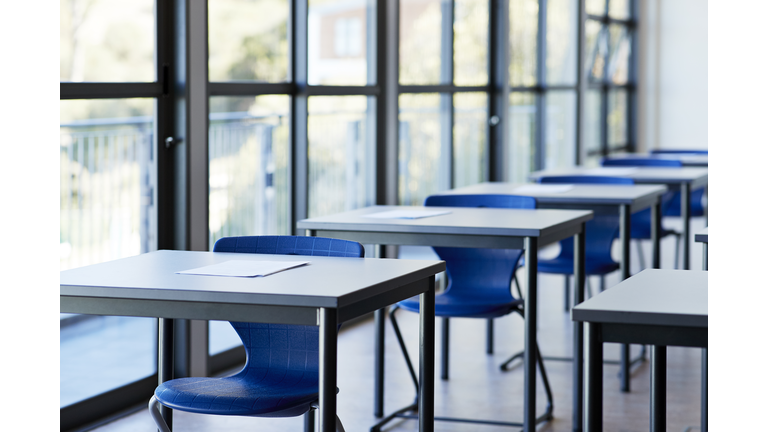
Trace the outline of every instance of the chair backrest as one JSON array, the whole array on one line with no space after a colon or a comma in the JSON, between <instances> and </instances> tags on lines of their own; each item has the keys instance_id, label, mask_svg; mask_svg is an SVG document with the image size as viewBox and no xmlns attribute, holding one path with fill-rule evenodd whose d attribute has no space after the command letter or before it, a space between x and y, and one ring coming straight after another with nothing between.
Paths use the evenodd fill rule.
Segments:
<instances>
[{"instance_id":1,"label":"chair backrest","mask_svg":"<svg viewBox=\"0 0 768 432\"><path fill-rule=\"evenodd\" d=\"M595 212L592 220L587 222L585 228L585 250L588 260L593 259L603 262L613 262L610 251L614 239L619 230L619 220L618 215ZM634 180L630 178L606 176L543 176L538 178L538 183L599 184L634 185ZM559 257L566 259L574 259L573 239L560 240L561 251Z\"/></svg>"},{"instance_id":2,"label":"chair backrest","mask_svg":"<svg viewBox=\"0 0 768 432\"><path fill-rule=\"evenodd\" d=\"M602 166L626 166L649 167L682 167L683 165L681 160L676 159L654 158L639 158L632 157L628 158L604 158L600 161Z\"/></svg>"},{"instance_id":3,"label":"chair backrest","mask_svg":"<svg viewBox=\"0 0 768 432\"><path fill-rule=\"evenodd\" d=\"M246 354L246 365L237 375L247 375L247 379L259 381L269 376L280 375L287 385L292 380L316 379L319 363L319 330L318 326L285 325L239 322L230 322L245 346ZM346 257L364 257L364 248L359 242L318 237L288 236L244 236L220 238L215 244L213 252L255 253L268 254ZM310 285L314 281L306 281Z\"/></svg>"},{"instance_id":4,"label":"chair backrest","mask_svg":"<svg viewBox=\"0 0 768 432\"><path fill-rule=\"evenodd\" d=\"M560 183L583 184L609 184L630 185L634 185L634 180L630 178L605 176L583 176L575 175L573 176L545 176L537 178L539 183Z\"/></svg>"},{"instance_id":5,"label":"chair backrest","mask_svg":"<svg viewBox=\"0 0 768 432\"><path fill-rule=\"evenodd\" d=\"M708 150L702 150L680 149L655 149L650 151L651 154L678 154L699 155L708 155Z\"/></svg>"},{"instance_id":6,"label":"chair backrest","mask_svg":"<svg viewBox=\"0 0 768 432\"><path fill-rule=\"evenodd\" d=\"M449 247L433 247L439 258L446 262L446 268L449 282L445 292L450 291L452 295L460 297L464 295L475 298L491 296L499 301L510 302L514 300L510 292L510 286L515 269L523 251L519 250ZM509 195L490 195L441 195L429 196L425 201L425 206L455 207L474 207L520 209L536 209L536 201L533 197Z\"/></svg>"}]
</instances>

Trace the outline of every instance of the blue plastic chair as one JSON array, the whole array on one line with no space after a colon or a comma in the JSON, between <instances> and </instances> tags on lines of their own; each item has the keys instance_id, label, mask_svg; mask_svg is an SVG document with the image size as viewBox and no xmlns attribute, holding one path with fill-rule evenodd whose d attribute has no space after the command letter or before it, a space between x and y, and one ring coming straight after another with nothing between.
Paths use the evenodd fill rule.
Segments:
<instances>
[{"instance_id":1,"label":"blue plastic chair","mask_svg":"<svg viewBox=\"0 0 768 432\"><path fill-rule=\"evenodd\" d=\"M313 326L265 324L258 323L230 322L245 346L246 362L242 370L234 375L221 378L198 377L173 379L158 386L149 403L149 410L158 428L164 432L170 432L160 413L160 404L175 410L203 414L263 417L292 417L306 414L318 407L319 345L319 327ZM221 238L214 245L214 252L350 257L364 257L364 248L359 242L315 237L283 236L248 236ZM337 431L344 431L343 427L337 416L336 425ZM305 429L311 428L311 423L308 419L305 423ZM313 420L314 415L306 418Z\"/></svg>"},{"instance_id":2,"label":"blue plastic chair","mask_svg":"<svg viewBox=\"0 0 768 432\"><path fill-rule=\"evenodd\" d=\"M522 299L514 298L510 289L515 270L523 251L519 250L449 247L433 247L436 254L446 262L446 271L448 278L447 288L435 298L435 316L443 318L443 338L442 351L443 371L442 378L447 380L448 338L448 324L450 317L491 319L507 315L512 312L524 315ZM457 207L474 207L528 209L536 209L536 200L530 197L507 195L439 195L427 197L424 206ZM418 394L418 381L394 314L399 309L419 313L419 300L417 296L398 303L392 307L390 315L392 324ZM552 419L552 394L542 360L538 354L537 361L545 388L548 402L546 412L540 419ZM371 431L378 431L386 423L400 413L414 409L414 404L398 411L373 427ZM464 419L441 418L446 421L468 421Z\"/></svg>"}]
</instances>

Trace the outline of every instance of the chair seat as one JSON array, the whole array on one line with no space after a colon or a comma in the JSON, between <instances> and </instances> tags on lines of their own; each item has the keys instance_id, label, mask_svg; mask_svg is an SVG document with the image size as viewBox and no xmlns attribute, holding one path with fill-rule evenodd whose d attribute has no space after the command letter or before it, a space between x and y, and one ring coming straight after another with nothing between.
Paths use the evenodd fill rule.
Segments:
<instances>
[{"instance_id":1,"label":"chair seat","mask_svg":"<svg viewBox=\"0 0 768 432\"><path fill-rule=\"evenodd\" d=\"M538 271L543 273L564 274L573 274L574 263L572 258L567 258L557 257L557 258L538 261ZM601 260L589 259L592 257L588 256L585 262L585 275L604 275L610 273L619 269L619 264L611 260Z\"/></svg>"},{"instance_id":2,"label":"chair seat","mask_svg":"<svg viewBox=\"0 0 768 432\"><path fill-rule=\"evenodd\" d=\"M318 382L316 373L309 377L299 376L290 377L290 372L280 377L270 377L257 383L250 382L240 374L234 376L221 378L179 378L164 383L155 390L155 396L162 404L172 409L195 413L225 415L268 417L291 417L301 415L309 411L311 403L318 400ZM296 381L292 386L274 386L283 379Z\"/></svg>"},{"instance_id":3,"label":"chair seat","mask_svg":"<svg viewBox=\"0 0 768 432\"><path fill-rule=\"evenodd\" d=\"M504 298L498 298L495 296L478 296L454 295L449 291L448 293L436 295L435 300L435 316L441 316L471 318L492 318L506 315L521 305L523 301L515 299L509 302L510 297L509 295ZM419 313L419 296L415 296L400 302L399 301L398 306L409 311Z\"/></svg>"}]
</instances>

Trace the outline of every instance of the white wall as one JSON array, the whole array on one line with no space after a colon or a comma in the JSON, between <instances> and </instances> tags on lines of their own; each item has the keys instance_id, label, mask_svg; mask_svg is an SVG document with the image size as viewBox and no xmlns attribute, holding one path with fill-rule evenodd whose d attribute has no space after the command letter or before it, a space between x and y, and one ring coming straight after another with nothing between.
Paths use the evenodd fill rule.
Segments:
<instances>
[{"instance_id":1,"label":"white wall","mask_svg":"<svg viewBox=\"0 0 768 432\"><path fill-rule=\"evenodd\" d=\"M659 148L680 148L707 149L708 59L708 9L706 0L644 0L639 3L638 54L638 152Z\"/></svg>"}]
</instances>

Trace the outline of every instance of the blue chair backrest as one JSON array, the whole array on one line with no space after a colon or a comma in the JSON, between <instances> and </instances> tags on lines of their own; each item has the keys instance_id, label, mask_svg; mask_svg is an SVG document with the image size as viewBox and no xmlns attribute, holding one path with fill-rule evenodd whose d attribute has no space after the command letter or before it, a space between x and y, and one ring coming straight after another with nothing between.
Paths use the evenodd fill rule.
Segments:
<instances>
[{"instance_id":1,"label":"blue chair backrest","mask_svg":"<svg viewBox=\"0 0 768 432\"><path fill-rule=\"evenodd\" d=\"M246 364L238 375L248 375L248 379L261 380L268 375L277 373L283 375L286 384L294 380L316 379L319 363L318 326L268 324L241 322L230 322L244 344L246 351ZM364 257L364 248L360 243L352 241L317 237L289 236L243 236L221 238L215 243L213 252L222 252L343 257Z\"/></svg>"},{"instance_id":2,"label":"blue chair backrest","mask_svg":"<svg viewBox=\"0 0 768 432\"><path fill-rule=\"evenodd\" d=\"M683 167L682 161L675 159L651 158L636 158L632 157L630 158L605 158L601 160L601 166L626 166L649 167Z\"/></svg>"},{"instance_id":3,"label":"blue chair backrest","mask_svg":"<svg viewBox=\"0 0 768 432\"><path fill-rule=\"evenodd\" d=\"M434 247L435 252L446 264L449 283L445 291L457 296L478 297L491 296L496 299L514 300L510 292L510 286L515 269L523 251L519 250L449 247ZM532 197L509 195L436 195L427 197L424 205L429 207L433 206L448 207L474 207L520 209L536 209L536 200Z\"/></svg>"},{"instance_id":4,"label":"blue chair backrest","mask_svg":"<svg viewBox=\"0 0 768 432\"><path fill-rule=\"evenodd\" d=\"M650 154L673 154L704 155L708 155L708 150L699 150L677 149L654 149L656 150L651 150Z\"/></svg>"}]
</instances>

